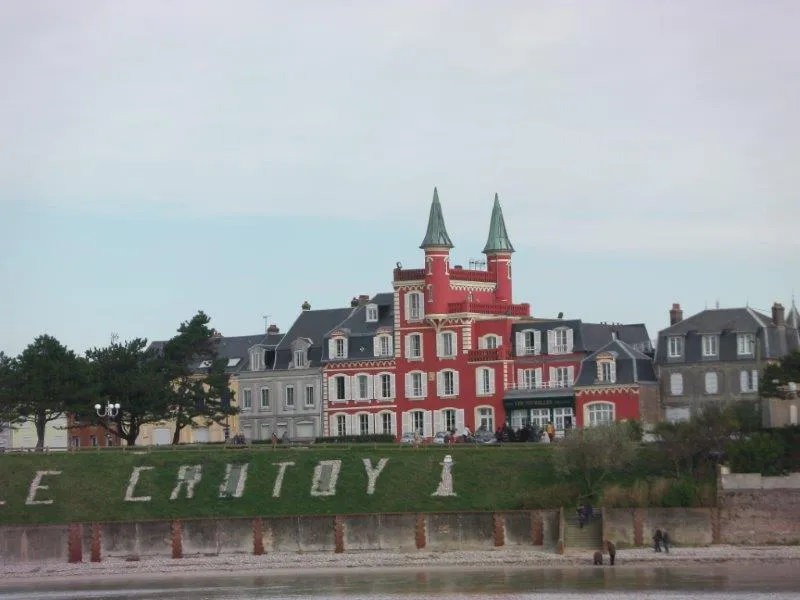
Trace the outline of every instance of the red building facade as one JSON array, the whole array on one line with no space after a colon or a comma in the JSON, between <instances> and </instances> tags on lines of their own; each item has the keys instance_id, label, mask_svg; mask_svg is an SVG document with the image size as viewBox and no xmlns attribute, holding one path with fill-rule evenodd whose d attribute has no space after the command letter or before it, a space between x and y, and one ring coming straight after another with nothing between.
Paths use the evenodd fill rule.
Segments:
<instances>
[{"instance_id":1,"label":"red building facade","mask_svg":"<svg viewBox=\"0 0 800 600\"><path fill-rule=\"evenodd\" d=\"M446 229L437 191L435 189L426 234L420 247L424 252L424 267L419 269L395 269L393 281L394 295L394 337L396 376L396 408L400 427L398 433L415 432L427 439L440 431L454 430L460 434L466 428L493 431L504 421L503 392L513 373L511 342L511 328L514 321L530 315L529 304L513 304L511 258L514 249L509 241L499 201L496 195L491 218L488 240L483 252L486 256L487 270L467 269L450 263L450 250L454 247Z\"/></svg>"}]
</instances>

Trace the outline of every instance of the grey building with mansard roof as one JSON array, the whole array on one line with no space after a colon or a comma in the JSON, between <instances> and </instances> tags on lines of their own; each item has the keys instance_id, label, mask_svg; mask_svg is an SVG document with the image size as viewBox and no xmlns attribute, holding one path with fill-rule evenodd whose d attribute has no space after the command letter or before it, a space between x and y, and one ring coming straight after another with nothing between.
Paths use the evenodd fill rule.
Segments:
<instances>
[{"instance_id":1,"label":"grey building with mansard roof","mask_svg":"<svg viewBox=\"0 0 800 600\"><path fill-rule=\"evenodd\" d=\"M758 400L759 374L766 365L800 347L800 315L793 303L787 314L784 306L776 302L769 316L750 307L706 309L685 319L680 304L674 304L669 312L671 326L659 332L656 351L656 360L666 421L686 420L699 409L711 403L728 403L738 401L754 401Z\"/></svg>"}]
</instances>

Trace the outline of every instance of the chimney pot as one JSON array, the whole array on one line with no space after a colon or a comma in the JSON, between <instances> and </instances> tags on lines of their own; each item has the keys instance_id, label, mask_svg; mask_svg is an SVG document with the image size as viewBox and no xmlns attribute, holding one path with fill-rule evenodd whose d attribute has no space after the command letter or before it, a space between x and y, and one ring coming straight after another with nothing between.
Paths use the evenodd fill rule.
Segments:
<instances>
[{"instance_id":1,"label":"chimney pot","mask_svg":"<svg viewBox=\"0 0 800 600\"><path fill-rule=\"evenodd\" d=\"M669 310L670 326L674 325L683 320L683 312L681 308L679 303L673 303L670 312Z\"/></svg>"},{"instance_id":2,"label":"chimney pot","mask_svg":"<svg viewBox=\"0 0 800 600\"><path fill-rule=\"evenodd\" d=\"M782 304L775 302L772 307L772 321L775 326L785 326L785 310Z\"/></svg>"},{"instance_id":3,"label":"chimney pot","mask_svg":"<svg viewBox=\"0 0 800 600\"><path fill-rule=\"evenodd\" d=\"M279 327L275 324L270 324L267 330L268 335L269 334L275 334L279 333Z\"/></svg>"},{"instance_id":4,"label":"chimney pot","mask_svg":"<svg viewBox=\"0 0 800 600\"><path fill-rule=\"evenodd\" d=\"M363 306L367 304L369 302L370 296L365 294L360 294L357 300L357 306Z\"/></svg>"},{"instance_id":5,"label":"chimney pot","mask_svg":"<svg viewBox=\"0 0 800 600\"><path fill-rule=\"evenodd\" d=\"M354 296L351 300L350 303L351 308L357 307L359 305L359 301L357 297Z\"/></svg>"},{"instance_id":6,"label":"chimney pot","mask_svg":"<svg viewBox=\"0 0 800 600\"><path fill-rule=\"evenodd\" d=\"M301 307L303 311L306 311L311 309L311 307L310 303L306 300L302 305Z\"/></svg>"}]
</instances>

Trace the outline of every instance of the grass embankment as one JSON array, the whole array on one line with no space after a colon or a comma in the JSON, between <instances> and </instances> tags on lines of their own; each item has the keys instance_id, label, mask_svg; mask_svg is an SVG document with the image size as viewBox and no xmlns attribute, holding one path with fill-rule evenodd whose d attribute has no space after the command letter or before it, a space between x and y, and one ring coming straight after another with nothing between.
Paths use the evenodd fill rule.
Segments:
<instances>
[{"instance_id":1,"label":"grass embankment","mask_svg":"<svg viewBox=\"0 0 800 600\"><path fill-rule=\"evenodd\" d=\"M416 448L378 445L340 447L223 449L219 448L87 452L43 454L33 453L0 455L0 519L0 524L124 521L182 518L288 515L318 515L429 511L475 511L572 506L578 502L581 486L556 474L551 460L552 448L542 445L523 444L498 447L458 446ZM342 460L334 495L314 497L311 492L315 466L323 460ZM219 497L228 464L249 464L246 485L241 497ZM202 477L195 486L193 498L187 498L184 487L175 501L170 499L181 465L202 465ZM434 496L442 476L442 460L447 453L453 456L452 477L454 496L444 497ZM373 470L381 458L389 459L376 481L374 495L367 494L368 479L363 459L370 459ZM133 495L137 497L150 496L150 501L126 502L125 496L134 467L154 467L142 473ZM35 501L53 500L51 504L26 504L36 471L61 471L60 475L45 475L35 495ZM618 498L620 487L645 478L628 471L611 480ZM273 497L280 462L294 462L285 471L279 496ZM634 505L649 505L651 498L631 499Z\"/></svg>"}]
</instances>

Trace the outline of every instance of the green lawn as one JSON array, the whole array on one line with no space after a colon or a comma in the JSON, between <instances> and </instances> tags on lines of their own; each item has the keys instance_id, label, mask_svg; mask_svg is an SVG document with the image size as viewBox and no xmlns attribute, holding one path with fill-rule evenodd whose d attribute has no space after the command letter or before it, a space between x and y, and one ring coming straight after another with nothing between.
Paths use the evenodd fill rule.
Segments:
<instances>
[{"instance_id":1,"label":"green lawn","mask_svg":"<svg viewBox=\"0 0 800 600\"><path fill-rule=\"evenodd\" d=\"M550 462L548 446L527 445L496 447L459 446L414 448L392 445L341 446L337 447L289 448L252 447L245 449L208 448L128 451L112 451L44 454L32 453L0 455L0 518L0 523L56 523L226 516L342 514L388 512L493 510L522 508L556 481ZM312 497L311 490L315 467L319 461L342 460L334 495ZM246 484L242 497L219 497L227 464L249 464ZM170 499L181 465L202 465L202 475L190 500L183 489L176 500ZM454 496L434 497L442 475L442 460L447 453L453 456L452 476ZM374 495L367 494L368 479L363 459L370 459L373 469L381 458L389 459L376 481ZM142 472L133 497L151 496L151 501L126 502L125 495L134 467L154 467ZM36 471L61 471L60 475L44 475L34 501L52 500L52 504L25 504ZM279 497L272 497L281 462L296 463L286 468Z\"/></svg>"}]
</instances>

